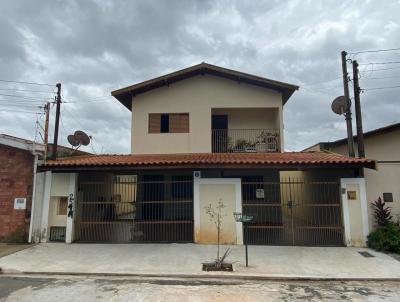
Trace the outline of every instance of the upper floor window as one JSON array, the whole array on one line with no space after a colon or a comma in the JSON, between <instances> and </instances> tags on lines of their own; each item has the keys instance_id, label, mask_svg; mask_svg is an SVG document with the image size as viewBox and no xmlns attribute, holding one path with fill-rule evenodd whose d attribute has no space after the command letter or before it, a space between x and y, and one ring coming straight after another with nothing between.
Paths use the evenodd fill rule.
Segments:
<instances>
[{"instance_id":1,"label":"upper floor window","mask_svg":"<svg viewBox=\"0 0 400 302\"><path fill-rule=\"evenodd\" d=\"M164 114L156 113L149 113L149 133L189 133L189 113L168 113Z\"/></svg>"}]
</instances>

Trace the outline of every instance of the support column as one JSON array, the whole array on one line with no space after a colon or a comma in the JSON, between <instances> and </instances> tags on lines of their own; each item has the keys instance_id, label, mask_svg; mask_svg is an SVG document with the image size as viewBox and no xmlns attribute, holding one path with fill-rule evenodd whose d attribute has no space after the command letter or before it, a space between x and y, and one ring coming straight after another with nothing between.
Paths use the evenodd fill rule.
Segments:
<instances>
[{"instance_id":1,"label":"support column","mask_svg":"<svg viewBox=\"0 0 400 302\"><path fill-rule=\"evenodd\" d=\"M75 208L76 190L77 174L75 173L71 173L69 177L68 198L67 218L66 229L66 233L65 242L68 243L72 243L74 239L73 237L74 233L74 222Z\"/></svg>"},{"instance_id":2,"label":"support column","mask_svg":"<svg viewBox=\"0 0 400 302\"><path fill-rule=\"evenodd\" d=\"M342 202L343 218L345 233L345 242L346 246L366 246L367 236L369 234L368 213L368 204L366 196L365 178L342 178L341 180Z\"/></svg>"},{"instance_id":3,"label":"support column","mask_svg":"<svg viewBox=\"0 0 400 302\"><path fill-rule=\"evenodd\" d=\"M43 201L41 217L41 227L40 242L46 242L48 241L49 233L48 226L49 210L51 191L52 176L52 172L51 171L47 171L46 173L45 171L44 189L43 196Z\"/></svg>"}]
</instances>

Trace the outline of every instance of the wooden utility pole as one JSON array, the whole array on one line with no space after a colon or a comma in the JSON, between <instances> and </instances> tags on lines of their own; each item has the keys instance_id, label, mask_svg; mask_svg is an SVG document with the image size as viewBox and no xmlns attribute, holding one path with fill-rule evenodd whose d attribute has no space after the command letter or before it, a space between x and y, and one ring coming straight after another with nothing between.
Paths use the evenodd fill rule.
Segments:
<instances>
[{"instance_id":1,"label":"wooden utility pole","mask_svg":"<svg viewBox=\"0 0 400 302\"><path fill-rule=\"evenodd\" d=\"M354 149L353 132L352 127L351 108L351 104L349 94L348 78L347 65L347 60L346 58L347 54L344 50L341 53L342 66L343 78L344 94L345 98L347 101L347 109L345 113L346 124L347 128L348 144L348 153L350 157L354 157L355 156Z\"/></svg>"},{"instance_id":2,"label":"wooden utility pole","mask_svg":"<svg viewBox=\"0 0 400 302\"><path fill-rule=\"evenodd\" d=\"M354 95L355 109L356 121L357 135L358 157L363 158L365 157L364 136L363 138L362 116L361 112L360 95L361 90L359 86L359 76L358 63L355 59L352 63L353 65L353 75Z\"/></svg>"},{"instance_id":3,"label":"wooden utility pole","mask_svg":"<svg viewBox=\"0 0 400 302\"><path fill-rule=\"evenodd\" d=\"M47 158L48 146L48 138L49 122L50 106L50 102L47 102L44 108L45 108L45 122L44 135L45 153L45 158Z\"/></svg>"},{"instance_id":4,"label":"wooden utility pole","mask_svg":"<svg viewBox=\"0 0 400 302\"><path fill-rule=\"evenodd\" d=\"M52 159L56 159L57 157L58 140L59 122L60 115L61 97L61 83L57 83L56 85L57 89L56 104L56 114L55 119L54 136L54 140L52 154Z\"/></svg>"}]
</instances>

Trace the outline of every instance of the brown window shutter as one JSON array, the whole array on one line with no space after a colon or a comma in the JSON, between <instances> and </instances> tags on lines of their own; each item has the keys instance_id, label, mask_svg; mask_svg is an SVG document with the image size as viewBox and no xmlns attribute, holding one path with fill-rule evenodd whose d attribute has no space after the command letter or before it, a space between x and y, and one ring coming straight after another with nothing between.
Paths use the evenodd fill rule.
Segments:
<instances>
[{"instance_id":1,"label":"brown window shutter","mask_svg":"<svg viewBox=\"0 0 400 302\"><path fill-rule=\"evenodd\" d=\"M169 117L169 132L172 133L189 133L189 114L187 113L178 113L174 114L170 114Z\"/></svg>"},{"instance_id":2,"label":"brown window shutter","mask_svg":"<svg viewBox=\"0 0 400 302\"><path fill-rule=\"evenodd\" d=\"M152 113L150 114L149 115L149 133L160 133L161 121L161 114L156 113Z\"/></svg>"}]
</instances>

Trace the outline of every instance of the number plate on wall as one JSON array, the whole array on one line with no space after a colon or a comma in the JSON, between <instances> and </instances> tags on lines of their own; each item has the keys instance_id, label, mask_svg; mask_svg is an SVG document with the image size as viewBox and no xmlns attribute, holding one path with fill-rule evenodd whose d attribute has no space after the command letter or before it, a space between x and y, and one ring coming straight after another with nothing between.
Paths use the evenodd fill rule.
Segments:
<instances>
[{"instance_id":1,"label":"number plate on wall","mask_svg":"<svg viewBox=\"0 0 400 302\"><path fill-rule=\"evenodd\" d=\"M15 198L14 205L14 209L22 209L22 210L26 209L26 198Z\"/></svg>"}]
</instances>

